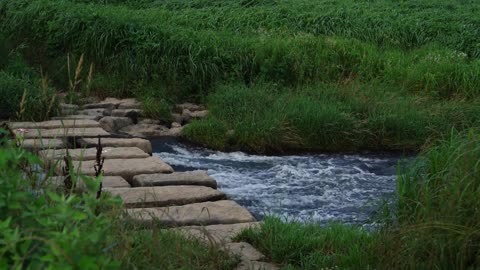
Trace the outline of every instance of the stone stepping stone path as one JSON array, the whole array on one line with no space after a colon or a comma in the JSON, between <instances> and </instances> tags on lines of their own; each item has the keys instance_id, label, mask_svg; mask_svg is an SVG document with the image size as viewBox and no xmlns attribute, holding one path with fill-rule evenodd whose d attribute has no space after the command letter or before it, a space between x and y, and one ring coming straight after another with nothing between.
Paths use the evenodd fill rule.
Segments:
<instances>
[{"instance_id":1,"label":"stone stepping stone path","mask_svg":"<svg viewBox=\"0 0 480 270\"><path fill-rule=\"evenodd\" d=\"M113 138L105 137L107 138L102 138L101 142L103 147L136 147L141 149L148 154L152 155L152 147L150 141L140 138ZM91 147L95 148L98 143L98 139L94 138L80 138L77 142L80 147Z\"/></svg>"},{"instance_id":2,"label":"stone stepping stone path","mask_svg":"<svg viewBox=\"0 0 480 270\"><path fill-rule=\"evenodd\" d=\"M221 200L227 197L223 192L207 187L183 186L168 186L164 187L148 187L126 188L110 189L111 194L115 196L117 195L121 197L125 206L131 208L153 207L157 207L173 205L183 205L200 202Z\"/></svg>"},{"instance_id":3,"label":"stone stepping stone path","mask_svg":"<svg viewBox=\"0 0 480 270\"><path fill-rule=\"evenodd\" d=\"M98 137L101 137L102 155L105 159L103 167L102 190L112 195L121 197L128 217L133 222L145 227L158 225L165 226L191 237L206 241L239 257L241 261L236 270L251 269L279 269L275 265L268 263L264 255L247 243L235 243L231 240L244 229L259 225L249 211L233 201L227 199L226 195L217 189L217 182L204 171L174 172L172 167L159 158L152 156L152 146L149 140L136 137L128 137L124 135L112 134L105 130L106 126L99 121L103 116L114 114L120 118L132 114L136 117L140 114L141 104L134 99L121 100L108 98L99 103L85 105L81 107L71 104L61 104L64 115L53 120L41 122L12 122L7 125L15 135L22 147L37 152L44 161L47 170L54 165L54 172L58 174L49 180L59 188L63 188L62 161L68 151L75 171L91 176L95 175L94 165L97 151ZM177 106L187 112L204 109L193 104L185 104ZM77 184L77 191L85 191L85 184L80 180ZM199 115L206 115L206 111L197 111Z\"/></svg>"},{"instance_id":4,"label":"stone stepping stone path","mask_svg":"<svg viewBox=\"0 0 480 270\"><path fill-rule=\"evenodd\" d=\"M133 177L132 182L132 186L136 187L149 186L159 186L182 185L191 185L211 187L211 188L215 189L217 188L217 184L216 180L209 176L206 171L192 171L190 172L176 172L169 174L147 174L137 175Z\"/></svg>"},{"instance_id":5,"label":"stone stepping stone path","mask_svg":"<svg viewBox=\"0 0 480 270\"><path fill-rule=\"evenodd\" d=\"M103 129L98 127L99 128L66 128L44 129L13 129L15 136L20 137L27 139L54 138L75 137L90 137L107 136L111 134Z\"/></svg>"},{"instance_id":6,"label":"stone stepping stone path","mask_svg":"<svg viewBox=\"0 0 480 270\"><path fill-rule=\"evenodd\" d=\"M142 174L165 173L172 173L173 171L172 167L164 162L158 157L149 157L148 158L138 159L105 159L104 166L103 164L104 175L109 176L121 176L129 181L136 175ZM77 168L78 172L87 175L95 175L94 165L96 160L86 160L84 161L74 161L72 162L75 168ZM61 168L58 166L57 170L60 174Z\"/></svg>"},{"instance_id":7,"label":"stone stepping stone path","mask_svg":"<svg viewBox=\"0 0 480 270\"><path fill-rule=\"evenodd\" d=\"M181 226L198 225L229 224L251 222L255 221L255 219L247 210L236 203L236 202L228 200L212 201L207 201L207 193L205 196L201 196L199 201L204 200L208 202L192 203L180 206L175 206L152 208L129 209L128 212L131 217L137 222L146 225L152 224L152 221L159 221L166 226L175 227ZM224 194L219 192L215 199L225 198ZM196 187L191 190L197 189Z\"/></svg>"},{"instance_id":8,"label":"stone stepping stone path","mask_svg":"<svg viewBox=\"0 0 480 270\"><path fill-rule=\"evenodd\" d=\"M67 154L67 150L70 157L74 160L81 161L81 160L85 161L96 160L96 148L88 148L84 149L80 148L81 149L50 149L39 151L39 156L47 160L62 160ZM139 148L135 147L105 147L102 151L102 156L106 159L124 159L147 158L151 156Z\"/></svg>"}]
</instances>

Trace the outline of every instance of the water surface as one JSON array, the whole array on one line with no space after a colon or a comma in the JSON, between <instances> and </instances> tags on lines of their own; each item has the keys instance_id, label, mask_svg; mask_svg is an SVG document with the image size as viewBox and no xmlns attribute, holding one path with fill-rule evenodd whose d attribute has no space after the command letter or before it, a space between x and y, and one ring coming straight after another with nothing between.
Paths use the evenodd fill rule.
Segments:
<instances>
[{"instance_id":1,"label":"water surface","mask_svg":"<svg viewBox=\"0 0 480 270\"><path fill-rule=\"evenodd\" d=\"M382 200L390 198L395 191L397 168L401 156L390 154L375 154L353 155L329 154L283 156L270 156L252 155L240 152L225 153L198 147L188 146L172 139L152 140L154 155L160 157L177 171L185 171L198 169L207 170L210 175L217 180L220 190L226 193L229 197L248 209L259 219L268 214L280 215L289 219L314 221L322 223L335 220L347 223L367 224L371 222L371 217L377 209Z\"/></svg>"}]
</instances>

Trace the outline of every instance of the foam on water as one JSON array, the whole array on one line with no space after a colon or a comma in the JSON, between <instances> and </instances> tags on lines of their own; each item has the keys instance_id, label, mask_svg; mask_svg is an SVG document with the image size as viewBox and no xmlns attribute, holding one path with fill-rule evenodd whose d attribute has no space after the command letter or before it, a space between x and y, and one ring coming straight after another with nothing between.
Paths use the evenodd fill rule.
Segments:
<instances>
[{"instance_id":1,"label":"foam on water","mask_svg":"<svg viewBox=\"0 0 480 270\"><path fill-rule=\"evenodd\" d=\"M173 166L176 171L183 171L195 169L207 170L210 175L217 180L220 189L240 204L247 207L258 219L267 214L275 214L292 219L309 220L324 222L336 220L348 223L370 223L370 218L382 200L391 196L395 190L395 182L397 170L397 166L400 156L388 155L320 155L286 156L269 156L251 155L240 152L228 153L213 151L207 149L187 146L175 141L153 141L154 154L160 157L166 162Z\"/></svg>"}]
</instances>

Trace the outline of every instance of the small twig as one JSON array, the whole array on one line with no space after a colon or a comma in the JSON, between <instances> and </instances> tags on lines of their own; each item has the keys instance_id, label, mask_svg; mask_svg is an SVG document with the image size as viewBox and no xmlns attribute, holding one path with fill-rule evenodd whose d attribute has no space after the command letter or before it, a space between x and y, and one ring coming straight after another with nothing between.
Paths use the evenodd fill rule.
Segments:
<instances>
[{"instance_id":1,"label":"small twig","mask_svg":"<svg viewBox=\"0 0 480 270\"><path fill-rule=\"evenodd\" d=\"M72 181L70 172L74 170L70 155L68 150L67 148L66 155L64 158L65 166L62 167L63 175L65 176L64 181L65 190L65 194L67 197L69 196L73 186L73 182Z\"/></svg>"},{"instance_id":2,"label":"small twig","mask_svg":"<svg viewBox=\"0 0 480 270\"><path fill-rule=\"evenodd\" d=\"M102 148L101 142L101 138L102 137L98 136L98 143L96 149L96 161L94 167L95 171L95 175L97 179L102 173L103 175L103 166L105 158L103 157L102 156L103 146ZM100 184L100 186L98 191L97 192L97 199L100 198L102 190L103 185L101 181Z\"/></svg>"}]
</instances>

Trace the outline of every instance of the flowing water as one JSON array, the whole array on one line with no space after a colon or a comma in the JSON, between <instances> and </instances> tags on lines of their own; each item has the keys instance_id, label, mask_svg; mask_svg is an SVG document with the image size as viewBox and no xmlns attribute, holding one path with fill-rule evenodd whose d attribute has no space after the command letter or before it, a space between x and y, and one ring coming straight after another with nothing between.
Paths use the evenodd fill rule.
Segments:
<instances>
[{"instance_id":1,"label":"flowing water","mask_svg":"<svg viewBox=\"0 0 480 270\"><path fill-rule=\"evenodd\" d=\"M327 154L280 156L270 156L252 155L239 152L225 153L198 147L188 146L172 139L152 140L154 155L160 157L177 171L186 171L198 169L207 170L210 175L217 180L220 190L226 193L229 197L248 209L259 219L268 214L275 214L292 220L313 221L323 223L334 220L346 223L371 224L371 218L382 201L391 197L395 191L397 170L401 155L383 154L347 155L335 154Z\"/></svg>"}]
</instances>

